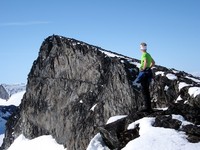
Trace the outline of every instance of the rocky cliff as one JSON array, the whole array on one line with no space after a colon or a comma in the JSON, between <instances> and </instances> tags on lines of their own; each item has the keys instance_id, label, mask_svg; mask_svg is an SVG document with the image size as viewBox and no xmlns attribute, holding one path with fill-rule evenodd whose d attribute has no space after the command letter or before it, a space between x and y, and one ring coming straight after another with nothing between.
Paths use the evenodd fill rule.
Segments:
<instances>
[{"instance_id":1,"label":"rocky cliff","mask_svg":"<svg viewBox=\"0 0 200 150\"><path fill-rule=\"evenodd\" d=\"M58 143L62 144L70 150L81 150L86 149L93 136L100 131L98 126L103 126L111 116L127 114L133 114L142 108L143 103L141 94L138 87L132 84L138 73L138 60L128 57L110 52L98 47L73 39L54 35L49 37L42 43L37 60L33 64L32 68L28 76L28 81L26 91L21 104L19 113L15 113L8 122L5 139L1 149L7 149L16 137L22 133L28 138L33 138L41 135L50 134L55 138ZM154 82L151 86L152 104L153 107L167 107L174 103L187 104L193 107L200 108L200 95L195 93L191 88L194 87L198 89L200 86L200 79L183 72L172 69L168 69L157 65L153 70L155 75Z\"/></svg>"}]
</instances>

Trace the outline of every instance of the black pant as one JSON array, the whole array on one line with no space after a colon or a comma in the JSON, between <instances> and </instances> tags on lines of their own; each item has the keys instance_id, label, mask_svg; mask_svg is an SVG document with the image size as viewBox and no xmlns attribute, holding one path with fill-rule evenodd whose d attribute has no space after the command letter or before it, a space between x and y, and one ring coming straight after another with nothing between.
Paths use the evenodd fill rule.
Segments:
<instances>
[{"instance_id":1,"label":"black pant","mask_svg":"<svg viewBox=\"0 0 200 150\"><path fill-rule=\"evenodd\" d=\"M141 81L142 92L144 100L144 104L145 108L146 109L150 110L151 108L151 101L149 88L152 76L152 72L150 68L148 71L144 76Z\"/></svg>"}]
</instances>

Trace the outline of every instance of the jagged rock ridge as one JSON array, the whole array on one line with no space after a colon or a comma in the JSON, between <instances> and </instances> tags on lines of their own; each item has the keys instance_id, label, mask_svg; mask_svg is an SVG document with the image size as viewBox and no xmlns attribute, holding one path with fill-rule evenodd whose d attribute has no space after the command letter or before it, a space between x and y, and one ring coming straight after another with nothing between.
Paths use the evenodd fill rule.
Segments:
<instances>
[{"instance_id":1,"label":"jagged rock ridge","mask_svg":"<svg viewBox=\"0 0 200 150\"><path fill-rule=\"evenodd\" d=\"M132 84L138 73L137 64L138 60L116 54L118 57L110 57L107 55L109 52L98 47L72 39L54 35L49 37L42 43L38 57L33 66L28 76L28 82L25 95L20 106L20 112L14 115L8 122L7 130L2 149L6 149L18 135L22 133L28 138L32 138L46 134L50 134L55 138L57 142L64 145L70 150L81 150L86 149L88 144L91 139L99 130L99 126L104 125L107 120L112 116L124 114L133 114L142 108L142 98L140 93L136 87ZM184 103L186 99L188 104L196 107L200 107L199 100L199 95L195 96L188 94L189 87L194 86L199 87L199 83L193 80L200 80L184 72L181 72L174 69L169 69L159 66L154 67L155 76L154 83L151 88L153 100L151 104L155 107L166 107L175 102ZM184 82L189 84L183 88L179 88L179 82ZM176 75L177 78L172 80L166 75L170 74ZM164 71L161 74L157 71ZM14 128L9 128L10 124ZM181 99L177 99L180 95Z\"/></svg>"}]
</instances>

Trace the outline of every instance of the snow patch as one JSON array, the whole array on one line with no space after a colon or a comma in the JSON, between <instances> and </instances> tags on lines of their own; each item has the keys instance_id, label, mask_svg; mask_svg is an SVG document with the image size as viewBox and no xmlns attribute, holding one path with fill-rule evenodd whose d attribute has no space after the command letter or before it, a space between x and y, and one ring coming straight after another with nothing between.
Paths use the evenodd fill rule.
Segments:
<instances>
[{"instance_id":1,"label":"snow patch","mask_svg":"<svg viewBox=\"0 0 200 150\"><path fill-rule=\"evenodd\" d=\"M140 128L139 134L141 136L129 142L122 150L131 150L135 149L144 150L189 150L195 150L200 149L200 143L189 143L186 138L187 137L184 132L177 132L177 131L173 129L169 129L158 127L153 127L152 124L153 123L155 119L153 118L149 118L145 117L145 118L139 120L133 123L132 126L135 126L135 124L139 124ZM175 115L174 114L173 118L177 118L183 121L184 120L181 116ZM129 128L131 128L131 125L129 125Z\"/></svg>"},{"instance_id":2,"label":"snow patch","mask_svg":"<svg viewBox=\"0 0 200 150\"><path fill-rule=\"evenodd\" d=\"M164 72L162 71L158 71L154 73L156 74L154 75L159 75L164 76Z\"/></svg>"},{"instance_id":3,"label":"snow patch","mask_svg":"<svg viewBox=\"0 0 200 150\"><path fill-rule=\"evenodd\" d=\"M184 126L189 124L193 124L192 123L185 120L183 116L179 115L172 115L172 119L174 119L178 120L182 122L182 126L183 124Z\"/></svg>"},{"instance_id":4,"label":"snow patch","mask_svg":"<svg viewBox=\"0 0 200 150\"><path fill-rule=\"evenodd\" d=\"M173 70L172 70L174 74L175 72L175 74L180 72L181 71Z\"/></svg>"},{"instance_id":5,"label":"snow patch","mask_svg":"<svg viewBox=\"0 0 200 150\"><path fill-rule=\"evenodd\" d=\"M166 91L170 88L166 85L164 89L164 91Z\"/></svg>"},{"instance_id":6,"label":"snow patch","mask_svg":"<svg viewBox=\"0 0 200 150\"><path fill-rule=\"evenodd\" d=\"M94 136L94 137L90 142L86 150L108 150L110 149L106 147L104 143L100 134L99 132L98 134Z\"/></svg>"},{"instance_id":7,"label":"snow patch","mask_svg":"<svg viewBox=\"0 0 200 150\"><path fill-rule=\"evenodd\" d=\"M41 136L37 138L31 140L27 139L22 135L20 135L13 143L8 149L9 150L28 150L26 149L31 150L66 150L63 145L58 144L55 140L55 139L52 138L52 136L48 135Z\"/></svg>"},{"instance_id":8,"label":"snow patch","mask_svg":"<svg viewBox=\"0 0 200 150\"><path fill-rule=\"evenodd\" d=\"M94 110L97 105L96 103L90 110L93 111L94 111Z\"/></svg>"},{"instance_id":9,"label":"snow patch","mask_svg":"<svg viewBox=\"0 0 200 150\"><path fill-rule=\"evenodd\" d=\"M170 80L177 80L177 76L173 74L170 73L165 76Z\"/></svg>"},{"instance_id":10,"label":"snow patch","mask_svg":"<svg viewBox=\"0 0 200 150\"><path fill-rule=\"evenodd\" d=\"M183 100L180 95L179 95L175 102L175 103L179 103L177 102Z\"/></svg>"},{"instance_id":11,"label":"snow patch","mask_svg":"<svg viewBox=\"0 0 200 150\"><path fill-rule=\"evenodd\" d=\"M187 86L189 86L191 85L184 82L180 82L179 85L178 89L179 87L179 91L183 88Z\"/></svg>"},{"instance_id":12,"label":"snow patch","mask_svg":"<svg viewBox=\"0 0 200 150\"><path fill-rule=\"evenodd\" d=\"M200 95L200 87L190 87L188 91L188 93L191 94L189 95L194 97L194 98L198 95Z\"/></svg>"},{"instance_id":13,"label":"snow patch","mask_svg":"<svg viewBox=\"0 0 200 150\"><path fill-rule=\"evenodd\" d=\"M101 50L99 50L108 56L110 57L114 57L125 58L122 56L120 56L113 53Z\"/></svg>"},{"instance_id":14,"label":"snow patch","mask_svg":"<svg viewBox=\"0 0 200 150\"><path fill-rule=\"evenodd\" d=\"M119 116L114 116L109 118L106 124L108 124L116 121L123 118L127 117L127 115L117 115Z\"/></svg>"},{"instance_id":15,"label":"snow patch","mask_svg":"<svg viewBox=\"0 0 200 150\"><path fill-rule=\"evenodd\" d=\"M198 79L193 78L188 76L185 77L192 80L195 82L200 83L200 80Z\"/></svg>"}]
</instances>

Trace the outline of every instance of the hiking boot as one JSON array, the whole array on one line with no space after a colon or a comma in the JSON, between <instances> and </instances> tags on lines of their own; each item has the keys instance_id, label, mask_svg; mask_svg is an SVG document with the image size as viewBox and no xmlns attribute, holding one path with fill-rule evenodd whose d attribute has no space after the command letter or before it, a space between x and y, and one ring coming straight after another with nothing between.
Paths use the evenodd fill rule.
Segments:
<instances>
[{"instance_id":1,"label":"hiking boot","mask_svg":"<svg viewBox=\"0 0 200 150\"><path fill-rule=\"evenodd\" d=\"M141 84L133 82L133 84L132 85L134 90L140 93L141 91Z\"/></svg>"}]
</instances>

